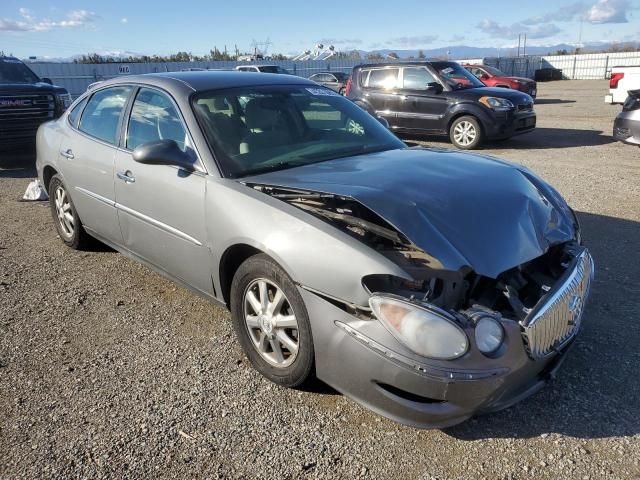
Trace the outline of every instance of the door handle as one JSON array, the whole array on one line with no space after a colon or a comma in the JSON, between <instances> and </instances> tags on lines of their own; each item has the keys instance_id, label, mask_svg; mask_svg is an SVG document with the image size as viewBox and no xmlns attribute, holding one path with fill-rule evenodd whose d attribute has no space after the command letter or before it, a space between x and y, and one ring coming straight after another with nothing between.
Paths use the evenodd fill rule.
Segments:
<instances>
[{"instance_id":1,"label":"door handle","mask_svg":"<svg viewBox=\"0 0 640 480\"><path fill-rule=\"evenodd\" d=\"M69 159L74 159L74 155L71 149L67 149L66 151L60 151L60 154L66 158Z\"/></svg>"},{"instance_id":2,"label":"door handle","mask_svg":"<svg viewBox=\"0 0 640 480\"><path fill-rule=\"evenodd\" d=\"M122 180L126 183L133 183L135 182L135 178L129 170L128 170L124 172L117 172L117 177Z\"/></svg>"}]
</instances>

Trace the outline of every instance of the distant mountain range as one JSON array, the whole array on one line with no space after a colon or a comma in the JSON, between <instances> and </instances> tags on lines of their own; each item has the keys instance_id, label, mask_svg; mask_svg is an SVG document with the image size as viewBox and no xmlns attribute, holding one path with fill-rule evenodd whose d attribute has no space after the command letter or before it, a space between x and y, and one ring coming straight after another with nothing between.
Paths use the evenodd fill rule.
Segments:
<instances>
[{"instance_id":1,"label":"distant mountain range","mask_svg":"<svg viewBox=\"0 0 640 480\"><path fill-rule=\"evenodd\" d=\"M459 46L449 46L431 49L421 49L423 53L427 58L440 57L448 57L452 59L471 59L489 57L517 56L518 52L517 46L513 47L498 48L492 47L476 47L461 45ZM526 52L520 47L520 54L526 53L527 55L547 55L554 54L559 51L566 51L573 54L577 45L562 43L558 44L545 46L533 46L527 45ZM364 57L371 53L379 53L383 55L387 55L391 53L395 53L401 58L418 57L420 49L410 50L383 49L370 51L359 50L360 55ZM606 49L614 45L613 43L598 42L581 45L581 51L585 52L591 50L601 50Z\"/></svg>"},{"instance_id":2,"label":"distant mountain range","mask_svg":"<svg viewBox=\"0 0 640 480\"><path fill-rule=\"evenodd\" d=\"M518 51L517 47L505 47L501 48L491 47L476 47L460 45L428 49L401 49L357 50L363 58L372 53L378 53L384 55L395 53L401 58L419 57L420 51L428 58L445 57L452 59L472 59L488 57L504 57L517 55ZM546 46L536 46L528 45L525 52L520 48L520 54L535 55L552 55L559 51L574 52L576 48L575 44L560 43ZM40 57L24 59L29 62L53 62L66 63L71 62L82 57L82 53L66 57ZM85 52L88 53L97 53L103 57L116 59L130 57L139 57L143 54L127 51L105 51L101 52ZM581 45L581 51L585 53L596 50L606 50L617 43L594 42Z\"/></svg>"}]
</instances>

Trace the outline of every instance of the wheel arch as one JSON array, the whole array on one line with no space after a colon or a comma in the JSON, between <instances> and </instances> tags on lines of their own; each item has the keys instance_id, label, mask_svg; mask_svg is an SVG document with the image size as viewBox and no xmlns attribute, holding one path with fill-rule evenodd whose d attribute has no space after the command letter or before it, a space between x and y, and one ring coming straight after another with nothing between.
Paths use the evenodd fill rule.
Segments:
<instances>
[{"instance_id":1,"label":"wheel arch","mask_svg":"<svg viewBox=\"0 0 640 480\"><path fill-rule=\"evenodd\" d=\"M228 247L221 256L219 264L219 278L222 298L226 306L230 308L230 301L231 285L236 272L242 263L251 257L265 252L251 245L244 243L239 243Z\"/></svg>"},{"instance_id":2,"label":"wheel arch","mask_svg":"<svg viewBox=\"0 0 640 480\"><path fill-rule=\"evenodd\" d=\"M50 165L46 165L43 169L42 178L43 176L43 187L48 194L50 182L54 175L58 174L57 170L53 167Z\"/></svg>"}]
</instances>

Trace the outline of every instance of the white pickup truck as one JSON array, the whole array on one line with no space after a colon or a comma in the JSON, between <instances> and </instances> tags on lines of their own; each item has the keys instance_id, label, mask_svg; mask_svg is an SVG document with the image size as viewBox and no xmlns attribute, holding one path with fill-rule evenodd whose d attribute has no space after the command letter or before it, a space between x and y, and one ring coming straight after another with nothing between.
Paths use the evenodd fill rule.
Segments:
<instances>
[{"instance_id":1,"label":"white pickup truck","mask_svg":"<svg viewBox=\"0 0 640 480\"><path fill-rule=\"evenodd\" d=\"M611 71L609 95L608 93L605 97L605 103L614 104L624 104L630 90L636 90L640 89L640 66L621 66L619 67L613 67Z\"/></svg>"}]
</instances>

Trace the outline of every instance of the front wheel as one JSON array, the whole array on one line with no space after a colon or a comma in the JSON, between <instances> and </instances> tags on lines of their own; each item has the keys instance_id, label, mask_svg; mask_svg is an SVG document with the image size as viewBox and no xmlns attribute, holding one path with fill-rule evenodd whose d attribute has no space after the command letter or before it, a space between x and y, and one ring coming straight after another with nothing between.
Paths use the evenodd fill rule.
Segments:
<instances>
[{"instance_id":1,"label":"front wheel","mask_svg":"<svg viewBox=\"0 0 640 480\"><path fill-rule=\"evenodd\" d=\"M309 319L303 300L294 283L282 268L267 255L261 254L249 258L241 265L234 276L231 287L231 311L234 328L239 341L245 353L255 369L274 383L288 387L297 387L304 383L312 373L314 361L314 349Z\"/></svg>"},{"instance_id":2,"label":"front wheel","mask_svg":"<svg viewBox=\"0 0 640 480\"><path fill-rule=\"evenodd\" d=\"M475 117L471 116L463 116L456 119L450 126L449 135L451 142L457 147L461 149L475 149L482 143L483 137L481 126Z\"/></svg>"}]
</instances>

